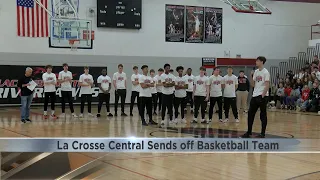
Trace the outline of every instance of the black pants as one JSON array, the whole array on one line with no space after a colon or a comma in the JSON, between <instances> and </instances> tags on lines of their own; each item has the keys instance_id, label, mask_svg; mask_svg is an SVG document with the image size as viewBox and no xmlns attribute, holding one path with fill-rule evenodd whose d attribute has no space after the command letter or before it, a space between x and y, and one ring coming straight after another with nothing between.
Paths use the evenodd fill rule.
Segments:
<instances>
[{"instance_id":1,"label":"black pants","mask_svg":"<svg viewBox=\"0 0 320 180\"><path fill-rule=\"evenodd\" d=\"M201 108L201 113L202 119L205 119L205 112L207 104L207 101L205 101L205 97L203 96L194 96L194 103L195 107L194 112L194 118L197 118L198 117L200 106Z\"/></svg>"},{"instance_id":2,"label":"black pants","mask_svg":"<svg viewBox=\"0 0 320 180\"><path fill-rule=\"evenodd\" d=\"M233 114L235 119L238 119L238 114L236 102L236 97L232 98L226 97L224 97L224 103L225 117L226 119L229 118L229 112L230 106L231 106Z\"/></svg>"},{"instance_id":3,"label":"black pants","mask_svg":"<svg viewBox=\"0 0 320 180\"><path fill-rule=\"evenodd\" d=\"M209 114L209 119L212 119L213 116L215 103L217 102L219 110L218 112L219 116L219 119L222 119L222 96L218 97L210 97L210 101Z\"/></svg>"},{"instance_id":4,"label":"black pants","mask_svg":"<svg viewBox=\"0 0 320 180\"><path fill-rule=\"evenodd\" d=\"M106 104L107 112L110 112L110 93L104 94L106 93L99 93L99 99L98 110L98 114L100 114L102 106L105 101Z\"/></svg>"},{"instance_id":5,"label":"black pants","mask_svg":"<svg viewBox=\"0 0 320 180\"><path fill-rule=\"evenodd\" d=\"M162 93L161 92L157 92L157 98L159 99L157 99L159 110L160 111L161 111L162 103ZM156 106L157 108L157 103Z\"/></svg>"},{"instance_id":6,"label":"black pants","mask_svg":"<svg viewBox=\"0 0 320 180\"><path fill-rule=\"evenodd\" d=\"M182 98L176 97L174 99L175 117L175 118L179 118L178 117L179 112L178 114L179 105L180 106L181 112L181 119L185 118L184 117L184 111L186 99L185 97Z\"/></svg>"},{"instance_id":7,"label":"black pants","mask_svg":"<svg viewBox=\"0 0 320 180\"><path fill-rule=\"evenodd\" d=\"M62 112L63 113L65 113L65 99L67 99L67 101L69 104L70 109L71 113L74 113L74 110L72 96L72 91L61 91L62 99L61 97Z\"/></svg>"},{"instance_id":8,"label":"black pants","mask_svg":"<svg viewBox=\"0 0 320 180\"><path fill-rule=\"evenodd\" d=\"M157 102L158 96L157 98L157 93L153 93L155 94L152 94L152 102L153 106L154 110L153 108L154 112L156 112L157 106Z\"/></svg>"},{"instance_id":9,"label":"black pants","mask_svg":"<svg viewBox=\"0 0 320 180\"><path fill-rule=\"evenodd\" d=\"M49 102L49 98L51 102L51 110L55 110L56 93L57 92L45 92L44 108L44 111L47 111L47 109Z\"/></svg>"},{"instance_id":10,"label":"black pants","mask_svg":"<svg viewBox=\"0 0 320 180\"><path fill-rule=\"evenodd\" d=\"M193 92L187 92L186 103L185 102L185 107L186 109L186 105L189 103L192 109L193 107Z\"/></svg>"},{"instance_id":11,"label":"black pants","mask_svg":"<svg viewBox=\"0 0 320 180\"><path fill-rule=\"evenodd\" d=\"M119 89L115 91L115 113L117 113L118 103L118 102L121 97L121 112L124 113L124 109L126 96L126 89Z\"/></svg>"},{"instance_id":12,"label":"black pants","mask_svg":"<svg viewBox=\"0 0 320 180\"><path fill-rule=\"evenodd\" d=\"M258 96L256 97L252 97L251 101L250 102L250 107L248 113L248 129L247 133L251 135L252 133L252 128L255 117L255 115L258 109L260 108L260 117L262 129L261 127L261 134L264 135L265 135L265 133L267 125L267 109L268 97L266 97L262 98L262 96Z\"/></svg>"},{"instance_id":13,"label":"black pants","mask_svg":"<svg viewBox=\"0 0 320 180\"><path fill-rule=\"evenodd\" d=\"M132 91L131 97L130 110L130 114L132 114L133 108L135 101L135 99L137 99L137 103L138 111L140 112L139 108L140 110L140 103L139 92L135 91Z\"/></svg>"},{"instance_id":14,"label":"black pants","mask_svg":"<svg viewBox=\"0 0 320 180\"><path fill-rule=\"evenodd\" d=\"M280 101L281 105L284 104L284 96L276 96L278 95L274 96L275 106L277 103L277 101Z\"/></svg>"},{"instance_id":15,"label":"black pants","mask_svg":"<svg viewBox=\"0 0 320 180\"><path fill-rule=\"evenodd\" d=\"M140 97L140 114L142 122L145 122L145 116L144 118L145 109L147 109L147 113L149 117L149 121L152 121L152 97Z\"/></svg>"},{"instance_id":16,"label":"black pants","mask_svg":"<svg viewBox=\"0 0 320 180\"><path fill-rule=\"evenodd\" d=\"M84 110L85 103L87 100L88 106L88 113L91 113L91 106L92 98L92 94L82 94L81 97L81 114L83 114Z\"/></svg>"},{"instance_id":17,"label":"black pants","mask_svg":"<svg viewBox=\"0 0 320 180\"><path fill-rule=\"evenodd\" d=\"M168 109L170 120L172 120L173 116L173 100L172 100L174 96L173 95L173 94L168 95L164 94L162 94L162 113L161 111L162 115L161 113L162 117L162 120L164 120L166 113L166 109Z\"/></svg>"}]
</instances>

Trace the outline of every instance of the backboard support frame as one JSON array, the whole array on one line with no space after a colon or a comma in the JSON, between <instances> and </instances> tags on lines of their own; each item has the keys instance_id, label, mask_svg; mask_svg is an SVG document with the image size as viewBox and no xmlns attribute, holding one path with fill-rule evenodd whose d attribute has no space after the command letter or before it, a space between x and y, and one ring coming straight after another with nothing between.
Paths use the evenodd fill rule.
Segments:
<instances>
[{"instance_id":1,"label":"backboard support frame","mask_svg":"<svg viewBox=\"0 0 320 180\"><path fill-rule=\"evenodd\" d=\"M220 0L229 5L230 5L235 12L242 13L260 14L272 14L272 13L269 9L264 6L257 0Z\"/></svg>"}]
</instances>

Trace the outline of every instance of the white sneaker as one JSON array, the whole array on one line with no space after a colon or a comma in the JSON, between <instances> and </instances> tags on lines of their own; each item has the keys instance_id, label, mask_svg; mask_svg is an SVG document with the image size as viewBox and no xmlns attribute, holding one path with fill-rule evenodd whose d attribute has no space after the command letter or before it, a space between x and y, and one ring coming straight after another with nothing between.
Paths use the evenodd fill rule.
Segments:
<instances>
[{"instance_id":1,"label":"white sneaker","mask_svg":"<svg viewBox=\"0 0 320 180\"><path fill-rule=\"evenodd\" d=\"M197 118L194 118L192 122L190 122L195 124L198 123Z\"/></svg>"},{"instance_id":2,"label":"white sneaker","mask_svg":"<svg viewBox=\"0 0 320 180\"><path fill-rule=\"evenodd\" d=\"M167 121L163 120L161 121L161 125L166 125L167 123Z\"/></svg>"},{"instance_id":3,"label":"white sneaker","mask_svg":"<svg viewBox=\"0 0 320 180\"><path fill-rule=\"evenodd\" d=\"M225 123L229 121L230 120L227 118L222 121Z\"/></svg>"},{"instance_id":4,"label":"white sneaker","mask_svg":"<svg viewBox=\"0 0 320 180\"><path fill-rule=\"evenodd\" d=\"M84 117L82 113L81 115L80 113L79 118L83 118Z\"/></svg>"},{"instance_id":5,"label":"white sneaker","mask_svg":"<svg viewBox=\"0 0 320 180\"><path fill-rule=\"evenodd\" d=\"M238 123L240 122L239 119L235 119L235 122Z\"/></svg>"},{"instance_id":6,"label":"white sneaker","mask_svg":"<svg viewBox=\"0 0 320 180\"><path fill-rule=\"evenodd\" d=\"M187 122L185 118L184 117L181 121L181 123L186 124Z\"/></svg>"},{"instance_id":7,"label":"white sneaker","mask_svg":"<svg viewBox=\"0 0 320 180\"><path fill-rule=\"evenodd\" d=\"M67 114L63 113L59 116L62 117L66 117L66 115Z\"/></svg>"},{"instance_id":8,"label":"white sneaker","mask_svg":"<svg viewBox=\"0 0 320 180\"><path fill-rule=\"evenodd\" d=\"M175 125L176 124L174 120L170 120L169 123L169 125Z\"/></svg>"},{"instance_id":9,"label":"white sneaker","mask_svg":"<svg viewBox=\"0 0 320 180\"><path fill-rule=\"evenodd\" d=\"M88 113L88 117L95 117L92 113Z\"/></svg>"},{"instance_id":10,"label":"white sneaker","mask_svg":"<svg viewBox=\"0 0 320 180\"><path fill-rule=\"evenodd\" d=\"M210 119L206 122L211 123L212 121L212 119Z\"/></svg>"},{"instance_id":11,"label":"white sneaker","mask_svg":"<svg viewBox=\"0 0 320 180\"><path fill-rule=\"evenodd\" d=\"M223 119L219 119L220 122L224 122Z\"/></svg>"},{"instance_id":12,"label":"white sneaker","mask_svg":"<svg viewBox=\"0 0 320 180\"><path fill-rule=\"evenodd\" d=\"M207 120L203 119L201 121L202 125L204 123L206 123L206 121Z\"/></svg>"},{"instance_id":13,"label":"white sneaker","mask_svg":"<svg viewBox=\"0 0 320 180\"><path fill-rule=\"evenodd\" d=\"M177 118L173 120L173 123L177 124L179 122Z\"/></svg>"},{"instance_id":14,"label":"white sneaker","mask_svg":"<svg viewBox=\"0 0 320 180\"><path fill-rule=\"evenodd\" d=\"M74 118L78 118L78 116L74 113L72 113L72 117Z\"/></svg>"}]
</instances>

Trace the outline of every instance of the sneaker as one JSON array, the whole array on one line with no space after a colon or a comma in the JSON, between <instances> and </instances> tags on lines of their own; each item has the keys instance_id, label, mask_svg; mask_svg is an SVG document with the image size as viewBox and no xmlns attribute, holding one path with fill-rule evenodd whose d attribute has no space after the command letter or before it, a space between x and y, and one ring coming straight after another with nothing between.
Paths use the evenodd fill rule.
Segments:
<instances>
[{"instance_id":1,"label":"sneaker","mask_svg":"<svg viewBox=\"0 0 320 180\"><path fill-rule=\"evenodd\" d=\"M27 122L33 122L28 118L24 120Z\"/></svg>"},{"instance_id":2,"label":"sneaker","mask_svg":"<svg viewBox=\"0 0 320 180\"><path fill-rule=\"evenodd\" d=\"M63 118L67 116L65 115L67 114L64 113L60 114L60 117L64 117Z\"/></svg>"},{"instance_id":3,"label":"sneaker","mask_svg":"<svg viewBox=\"0 0 320 180\"><path fill-rule=\"evenodd\" d=\"M181 123L186 124L187 122L185 118L184 117L181 121Z\"/></svg>"},{"instance_id":4,"label":"sneaker","mask_svg":"<svg viewBox=\"0 0 320 180\"><path fill-rule=\"evenodd\" d=\"M166 125L167 123L167 121L163 120L161 121L161 125Z\"/></svg>"},{"instance_id":5,"label":"sneaker","mask_svg":"<svg viewBox=\"0 0 320 180\"><path fill-rule=\"evenodd\" d=\"M265 138L265 135L264 134L260 134L256 136L254 137L256 138Z\"/></svg>"},{"instance_id":6,"label":"sneaker","mask_svg":"<svg viewBox=\"0 0 320 180\"><path fill-rule=\"evenodd\" d=\"M230 119L226 118L222 121L225 123L229 121L229 120Z\"/></svg>"},{"instance_id":7,"label":"sneaker","mask_svg":"<svg viewBox=\"0 0 320 180\"><path fill-rule=\"evenodd\" d=\"M84 117L82 113L81 115L80 113L79 118L83 118Z\"/></svg>"},{"instance_id":8,"label":"sneaker","mask_svg":"<svg viewBox=\"0 0 320 180\"><path fill-rule=\"evenodd\" d=\"M122 111L121 116L127 116L127 114L123 112Z\"/></svg>"},{"instance_id":9,"label":"sneaker","mask_svg":"<svg viewBox=\"0 0 320 180\"><path fill-rule=\"evenodd\" d=\"M159 123L154 122L156 121L150 120L149 123L151 125L157 125Z\"/></svg>"},{"instance_id":10,"label":"sneaker","mask_svg":"<svg viewBox=\"0 0 320 180\"><path fill-rule=\"evenodd\" d=\"M201 124L206 124L207 123L205 119L202 119L201 122Z\"/></svg>"},{"instance_id":11,"label":"sneaker","mask_svg":"<svg viewBox=\"0 0 320 180\"><path fill-rule=\"evenodd\" d=\"M47 115L43 115L44 120L45 119L48 119L50 117Z\"/></svg>"},{"instance_id":12,"label":"sneaker","mask_svg":"<svg viewBox=\"0 0 320 180\"><path fill-rule=\"evenodd\" d=\"M246 110L244 110L244 113L248 113L248 111Z\"/></svg>"},{"instance_id":13,"label":"sneaker","mask_svg":"<svg viewBox=\"0 0 320 180\"><path fill-rule=\"evenodd\" d=\"M78 118L78 117L74 112L72 115L73 118Z\"/></svg>"},{"instance_id":14,"label":"sneaker","mask_svg":"<svg viewBox=\"0 0 320 180\"><path fill-rule=\"evenodd\" d=\"M219 122L224 122L223 119L219 119Z\"/></svg>"},{"instance_id":15,"label":"sneaker","mask_svg":"<svg viewBox=\"0 0 320 180\"><path fill-rule=\"evenodd\" d=\"M195 117L191 123L198 123L196 118Z\"/></svg>"},{"instance_id":16,"label":"sneaker","mask_svg":"<svg viewBox=\"0 0 320 180\"><path fill-rule=\"evenodd\" d=\"M250 138L251 136L251 134L250 134L247 132L240 137L241 138Z\"/></svg>"},{"instance_id":17,"label":"sneaker","mask_svg":"<svg viewBox=\"0 0 320 180\"><path fill-rule=\"evenodd\" d=\"M237 123L239 123L240 122L238 118L236 118L235 121Z\"/></svg>"},{"instance_id":18,"label":"sneaker","mask_svg":"<svg viewBox=\"0 0 320 180\"><path fill-rule=\"evenodd\" d=\"M157 113L155 112L153 112L153 115L157 115Z\"/></svg>"},{"instance_id":19,"label":"sneaker","mask_svg":"<svg viewBox=\"0 0 320 180\"><path fill-rule=\"evenodd\" d=\"M113 117L113 114L109 113L108 116L109 117Z\"/></svg>"},{"instance_id":20,"label":"sneaker","mask_svg":"<svg viewBox=\"0 0 320 180\"><path fill-rule=\"evenodd\" d=\"M93 117L95 116L91 113L88 113L88 117Z\"/></svg>"},{"instance_id":21,"label":"sneaker","mask_svg":"<svg viewBox=\"0 0 320 180\"><path fill-rule=\"evenodd\" d=\"M142 123L143 126L148 126L148 125L144 120Z\"/></svg>"},{"instance_id":22,"label":"sneaker","mask_svg":"<svg viewBox=\"0 0 320 180\"><path fill-rule=\"evenodd\" d=\"M52 116L51 114L51 118L54 119L58 119L58 117L57 116L53 114Z\"/></svg>"},{"instance_id":23,"label":"sneaker","mask_svg":"<svg viewBox=\"0 0 320 180\"><path fill-rule=\"evenodd\" d=\"M131 114L130 112L130 116L133 116L132 112Z\"/></svg>"},{"instance_id":24,"label":"sneaker","mask_svg":"<svg viewBox=\"0 0 320 180\"><path fill-rule=\"evenodd\" d=\"M169 125L175 125L176 124L174 120L170 120L169 123Z\"/></svg>"},{"instance_id":25,"label":"sneaker","mask_svg":"<svg viewBox=\"0 0 320 180\"><path fill-rule=\"evenodd\" d=\"M26 123L25 119L21 119L22 124L23 123Z\"/></svg>"},{"instance_id":26,"label":"sneaker","mask_svg":"<svg viewBox=\"0 0 320 180\"><path fill-rule=\"evenodd\" d=\"M98 119L99 118L102 116L99 114L96 115Z\"/></svg>"},{"instance_id":27,"label":"sneaker","mask_svg":"<svg viewBox=\"0 0 320 180\"><path fill-rule=\"evenodd\" d=\"M176 117L173 121L173 123L177 124L179 122L177 118Z\"/></svg>"},{"instance_id":28,"label":"sneaker","mask_svg":"<svg viewBox=\"0 0 320 180\"><path fill-rule=\"evenodd\" d=\"M212 119L210 119L206 122L209 123L213 122L212 121Z\"/></svg>"}]
</instances>

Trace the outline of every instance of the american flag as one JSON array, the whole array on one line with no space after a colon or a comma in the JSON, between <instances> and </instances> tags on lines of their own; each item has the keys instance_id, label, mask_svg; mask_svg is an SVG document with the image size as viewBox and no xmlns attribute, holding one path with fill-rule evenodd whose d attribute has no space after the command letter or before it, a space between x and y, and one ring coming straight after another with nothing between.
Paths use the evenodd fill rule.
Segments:
<instances>
[{"instance_id":1,"label":"american flag","mask_svg":"<svg viewBox=\"0 0 320 180\"><path fill-rule=\"evenodd\" d=\"M17 35L23 37L47 37L49 36L48 23L48 13L40 6L33 0L17 0ZM48 6L48 0L38 0L46 9Z\"/></svg>"}]
</instances>

